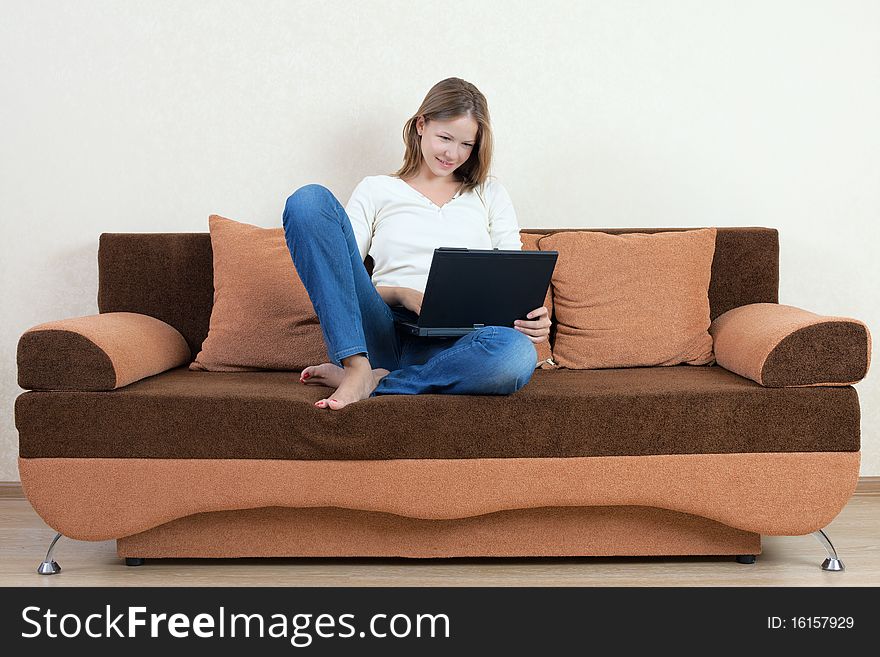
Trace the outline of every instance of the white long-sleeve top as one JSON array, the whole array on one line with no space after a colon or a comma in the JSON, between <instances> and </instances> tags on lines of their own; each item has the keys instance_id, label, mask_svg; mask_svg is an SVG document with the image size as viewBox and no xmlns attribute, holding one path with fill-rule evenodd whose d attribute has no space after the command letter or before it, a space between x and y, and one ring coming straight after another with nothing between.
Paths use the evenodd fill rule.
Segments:
<instances>
[{"instance_id":1,"label":"white long-sleeve top","mask_svg":"<svg viewBox=\"0 0 880 657\"><path fill-rule=\"evenodd\" d=\"M520 230L510 196L500 183L491 179L468 193L459 192L441 208L401 179L386 175L365 177L354 190L345 208L351 222L362 261L368 253L374 260L372 279L374 286L391 286L408 287L424 292L434 250L438 247L463 247L477 249L521 250Z\"/></svg>"}]
</instances>

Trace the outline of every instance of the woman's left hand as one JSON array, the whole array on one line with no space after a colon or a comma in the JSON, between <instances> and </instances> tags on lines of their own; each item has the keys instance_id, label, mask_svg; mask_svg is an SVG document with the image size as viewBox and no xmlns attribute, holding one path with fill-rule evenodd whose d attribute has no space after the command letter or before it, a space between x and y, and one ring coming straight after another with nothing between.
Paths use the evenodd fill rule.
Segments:
<instances>
[{"instance_id":1,"label":"woman's left hand","mask_svg":"<svg viewBox=\"0 0 880 657\"><path fill-rule=\"evenodd\" d=\"M551 323L549 317L548 309L543 306L527 313L528 320L515 320L514 328L525 334L534 343L540 343L548 340Z\"/></svg>"}]
</instances>

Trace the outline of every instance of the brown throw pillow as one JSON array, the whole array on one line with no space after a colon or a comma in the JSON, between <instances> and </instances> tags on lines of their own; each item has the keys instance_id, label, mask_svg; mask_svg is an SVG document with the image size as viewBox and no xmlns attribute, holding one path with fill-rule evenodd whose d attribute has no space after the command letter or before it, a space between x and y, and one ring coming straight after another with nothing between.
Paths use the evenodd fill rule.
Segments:
<instances>
[{"instance_id":1,"label":"brown throw pillow","mask_svg":"<svg viewBox=\"0 0 880 657\"><path fill-rule=\"evenodd\" d=\"M556 334L552 348L553 358L560 366L573 369L585 369L675 365L682 363L702 365L714 362L710 332L710 311L708 294L715 243L716 229L614 235L591 231L558 232L541 238L538 243L542 250L558 250L559 256L552 279Z\"/></svg>"},{"instance_id":2,"label":"brown throw pillow","mask_svg":"<svg viewBox=\"0 0 880 657\"><path fill-rule=\"evenodd\" d=\"M534 345L536 350L537 358L537 366L543 369L551 369L553 366L551 362L551 348L549 340ZM538 244L538 240L546 235L544 234L520 232L523 251L535 251L540 250ZM549 288L543 304L548 310L551 321L553 321L553 311L552 284Z\"/></svg>"},{"instance_id":3,"label":"brown throw pillow","mask_svg":"<svg viewBox=\"0 0 880 657\"><path fill-rule=\"evenodd\" d=\"M262 228L211 214L209 224L213 256L214 298L208 334L190 370L233 372L260 370L301 370L308 366L329 361L319 323L306 289L297 274L285 241L283 228Z\"/></svg>"}]
</instances>

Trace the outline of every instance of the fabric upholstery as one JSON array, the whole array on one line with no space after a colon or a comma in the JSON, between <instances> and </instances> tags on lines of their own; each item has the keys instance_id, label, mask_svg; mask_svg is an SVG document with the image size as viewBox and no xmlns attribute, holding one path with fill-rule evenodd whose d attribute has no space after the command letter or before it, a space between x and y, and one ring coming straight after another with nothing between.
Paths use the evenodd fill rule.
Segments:
<instances>
[{"instance_id":1,"label":"fabric upholstery","mask_svg":"<svg viewBox=\"0 0 880 657\"><path fill-rule=\"evenodd\" d=\"M30 390L57 390L110 391L179 366L190 360L190 351L184 338L175 328L158 319L137 313L115 312L47 322L32 327L22 334L17 345L17 366L19 387Z\"/></svg>"},{"instance_id":2,"label":"fabric upholstery","mask_svg":"<svg viewBox=\"0 0 880 657\"><path fill-rule=\"evenodd\" d=\"M137 312L158 318L177 328L186 339L193 354L197 355L208 332L213 298L212 248L209 232L197 233L103 233L99 242L99 278L98 307L101 313L117 311ZM709 294L712 319L734 307L751 303L778 301L778 233L774 228L717 228L715 255ZM675 232L682 229L659 228L595 229L610 234ZM521 234L565 233L583 229L542 229L522 229Z\"/></svg>"},{"instance_id":3,"label":"fabric upholstery","mask_svg":"<svg viewBox=\"0 0 880 657\"><path fill-rule=\"evenodd\" d=\"M545 236L538 241L541 250L558 250L559 255L552 281L557 328L552 348L553 359L561 368L584 369L675 365L682 363L704 365L713 362L712 339L708 332L710 321L709 291L716 230L711 228L670 233L611 235L593 231L583 231Z\"/></svg>"},{"instance_id":4,"label":"fabric upholstery","mask_svg":"<svg viewBox=\"0 0 880 657\"><path fill-rule=\"evenodd\" d=\"M316 461L224 459L18 459L23 488L37 513L52 527L74 539L103 540L132 534L195 513L259 507L337 507L437 520L477 516L511 509L562 506L644 505L702 516L735 528L765 534L804 535L828 524L844 506L858 484L859 452L818 452L814 453L713 454L624 457L445 459L401 459L362 461Z\"/></svg>"},{"instance_id":5,"label":"fabric upholstery","mask_svg":"<svg viewBox=\"0 0 880 657\"><path fill-rule=\"evenodd\" d=\"M209 333L190 369L220 372L236 372L258 370L301 370L308 366L329 361L318 320L307 292L297 274L286 244L282 228L261 228L211 214L209 221L213 256L214 296Z\"/></svg>"},{"instance_id":6,"label":"fabric upholstery","mask_svg":"<svg viewBox=\"0 0 880 657\"><path fill-rule=\"evenodd\" d=\"M716 357L720 365L767 387L803 386L840 386L853 384L866 376L871 359L871 336L866 324L856 319L820 315L788 305L763 303L743 306L724 313L712 323L710 330L715 342Z\"/></svg>"},{"instance_id":7,"label":"fabric upholstery","mask_svg":"<svg viewBox=\"0 0 880 657\"><path fill-rule=\"evenodd\" d=\"M415 558L480 557L725 555L761 553L761 535L736 529L697 516L660 509L634 506L598 507L557 507L509 510L475 517L446 520L421 520L384 513L334 508L288 508L276 507L195 514L137 534L117 539L117 553L120 557L159 558L314 557L398 557Z\"/></svg>"},{"instance_id":8,"label":"fabric upholstery","mask_svg":"<svg viewBox=\"0 0 880 657\"><path fill-rule=\"evenodd\" d=\"M377 396L329 413L312 405L329 392L325 386L299 384L296 374L284 372L209 373L178 368L109 393L25 393L17 398L14 410L22 457L313 459L357 460L411 458L551 457L696 453L851 451L859 450L859 410L857 393L852 387L769 389L720 367L676 367L591 370L536 370L529 384L510 396L470 396L437 394Z\"/></svg>"},{"instance_id":9,"label":"fabric upholstery","mask_svg":"<svg viewBox=\"0 0 880 657\"><path fill-rule=\"evenodd\" d=\"M186 339L192 355L197 355L207 334L213 299L213 274L211 240L208 232L200 233L103 233L99 238L98 261L98 308L100 313L131 312L152 316L165 322L177 329Z\"/></svg>"}]
</instances>

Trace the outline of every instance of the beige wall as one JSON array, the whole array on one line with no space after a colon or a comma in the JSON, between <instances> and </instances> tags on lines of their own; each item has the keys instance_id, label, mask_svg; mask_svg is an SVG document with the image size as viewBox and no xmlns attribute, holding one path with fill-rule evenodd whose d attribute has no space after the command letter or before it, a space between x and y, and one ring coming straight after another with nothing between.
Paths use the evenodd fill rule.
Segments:
<instances>
[{"instance_id":1,"label":"beige wall","mask_svg":"<svg viewBox=\"0 0 880 657\"><path fill-rule=\"evenodd\" d=\"M880 3L873 1L756 1L446 1L81 2L3 0L0 10L0 132L0 220L2 224L2 327L0 331L0 480L18 480L13 405L16 396L15 349L20 332L39 322L96 312L96 257L98 234L113 231L206 231L209 212L265 226L279 225L283 201L294 188L313 181L327 185L344 202L361 177L396 170L402 157L401 127L433 83L452 75L473 81L490 100L497 141L495 172L511 193L523 227L771 226L781 230L781 301L821 313L861 317L880 335L878 227L880 212ZM880 392L876 368L858 387L863 407L863 475L880 475Z\"/></svg>"}]
</instances>

